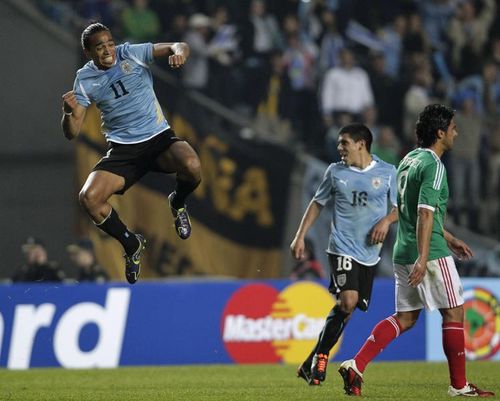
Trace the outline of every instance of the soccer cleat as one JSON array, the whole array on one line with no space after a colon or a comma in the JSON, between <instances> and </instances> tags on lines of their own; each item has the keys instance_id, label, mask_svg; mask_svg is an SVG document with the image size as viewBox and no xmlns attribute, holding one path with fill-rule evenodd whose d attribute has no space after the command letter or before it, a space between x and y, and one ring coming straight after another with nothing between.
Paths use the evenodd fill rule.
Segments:
<instances>
[{"instance_id":1,"label":"soccer cleat","mask_svg":"<svg viewBox=\"0 0 500 401\"><path fill-rule=\"evenodd\" d=\"M452 386L449 386L448 395L452 397L460 396L471 397L488 397L493 396L496 394L493 392L479 389L478 387L471 383L467 383L462 389L456 389Z\"/></svg>"},{"instance_id":2,"label":"soccer cleat","mask_svg":"<svg viewBox=\"0 0 500 401\"><path fill-rule=\"evenodd\" d=\"M310 369L307 368L307 365L304 361L297 369L297 370L296 374L298 378L302 378L309 384L311 384L311 379L310 377L311 373Z\"/></svg>"},{"instance_id":3,"label":"soccer cleat","mask_svg":"<svg viewBox=\"0 0 500 401\"><path fill-rule=\"evenodd\" d=\"M357 368L355 360L353 359L342 362L338 371L342 377L344 382L344 390L347 395L357 396L361 396L362 374Z\"/></svg>"},{"instance_id":4,"label":"soccer cleat","mask_svg":"<svg viewBox=\"0 0 500 401\"><path fill-rule=\"evenodd\" d=\"M124 254L125 262L125 275L127 280L130 284L134 284L138 280L140 273L141 264L140 263L140 257L145 249L146 241L144 237L139 234L135 234L139 242L139 246L137 250L131 255Z\"/></svg>"},{"instance_id":5,"label":"soccer cleat","mask_svg":"<svg viewBox=\"0 0 500 401\"><path fill-rule=\"evenodd\" d=\"M324 381L326 377L326 370L328 362L328 354L315 354L312 361L311 368L310 385L320 385L320 382Z\"/></svg>"},{"instance_id":6,"label":"soccer cleat","mask_svg":"<svg viewBox=\"0 0 500 401\"><path fill-rule=\"evenodd\" d=\"M175 221L174 222L177 235L182 239L187 239L191 234L191 224L188 212L187 211L185 204L183 208L175 209L172 205L172 200L175 195L175 190L168 197L169 204Z\"/></svg>"}]
</instances>

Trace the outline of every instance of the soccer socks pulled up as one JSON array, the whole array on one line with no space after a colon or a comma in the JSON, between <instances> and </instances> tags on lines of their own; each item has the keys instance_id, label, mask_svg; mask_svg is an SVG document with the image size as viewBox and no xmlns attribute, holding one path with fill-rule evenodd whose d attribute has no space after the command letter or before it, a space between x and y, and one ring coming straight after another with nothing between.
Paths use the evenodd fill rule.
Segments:
<instances>
[{"instance_id":1,"label":"soccer socks pulled up","mask_svg":"<svg viewBox=\"0 0 500 401\"><path fill-rule=\"evenodd\" d=\"M466 379L466 372L465 349L464 351L465 344L463 323L455 322L448 323L443 323L442 328L443 349L448 361L451 385L456 389L461 389L467 384Z\"/></svg>"},{"instance_id":2,"label":"soccer socks pulled up","mask_svg":"<svg viewBox=\"0 0 500 401\"><path fill-rule=\"evenodd\" d=\"M368 363L372 360L393 340L399 336L402 331L401 324L395 316L390 316L379 322L374 328L362 347L354 358L357 367L361 373L363 373Z\"/></svg>"},{"instance_id":3,"label":"soccer socks pulled up","mask_svg":"<svg viewBox=\"0 0 500 401\"><path fill-rule=\"evenodd\" d=\"M336 305L330 312L326 319L325 325L321 333L316 351L317 354L324 354L328 355L330 351L337 342L345 326L344 321L349 317L349 313L342 311L339 305Z\"/></svg>"},{"instance_id":4,"label":"soccer socks pulled up","mask_svg":"<svg viewBox=\"0 0 500 401\"><path fill-rule=\"evenodd\" d=\"M339 306L337 304L329 313L326 319L325 324L318 337L318 340L311 352L303 363L309 368L311 366L314 355L322 353L328 355L331 349L336 343L342 332L344 327L345 327L344 322L349 315L341 311Z\"/></svg>"},{"instance_id":5,"label":"soccer socks pulled up","mask_svg":"<svg viewBox=\"0 0 500 401\"><path fill-rule=\"evenodd\" d=\"M139 242L135 234L128 230L127 228L121 220L115 210L112 207L111 212L105 220L98 224L94 224L103 231L119 241L123 247L127 255L131 255L137 250L139 246Z\"/></svg>"},{"instance_id":6,"label":"soccer socks pulled up","mask_svg":"<svg viewBox=\"0 0 500 401\"><path fill-rule=\"evenodd\" d=\"M187 196L195 190L201 181L195 182L178 179L176 181L175 195L171 201L171 206L175 209L179 209L184 208Z\"/></svg>"}]
</instances>

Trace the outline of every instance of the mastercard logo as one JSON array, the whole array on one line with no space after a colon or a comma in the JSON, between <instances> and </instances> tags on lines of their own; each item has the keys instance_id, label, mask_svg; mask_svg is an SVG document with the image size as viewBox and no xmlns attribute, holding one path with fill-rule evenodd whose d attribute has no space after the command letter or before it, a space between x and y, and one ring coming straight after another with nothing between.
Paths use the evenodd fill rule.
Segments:
<instances>
[{"instance_id":1,"label":"mastercard logo","mask_svg":"<svg viewBox=\"0 0 500 401\"><path fill-rule=\"evenodd\" d=\"M268 284L249 284L237 290L228 301L222 315L221 324L221 331L224 345L231 358L238 363L299 363L303 361L316 343L319 334L324 325L325 319L334 304L334 298L325 287L313 282L297 282L280 291ZM333 357L341 343L342 337L331 352L329 356Z\"/></svg>"},{"instance_id":2,"label":"mastercard logo","mask_svg":"<svg viewBox=\"0 0 500 401\"><path fill-rule=\"evenodd\" d=\"M466 355L468 359L488 359L494 356L500 348L500 306L497 299L493 293L483 288L475 287L464 292L465 334L465 345Z\"/></svg>"}]
</instances>

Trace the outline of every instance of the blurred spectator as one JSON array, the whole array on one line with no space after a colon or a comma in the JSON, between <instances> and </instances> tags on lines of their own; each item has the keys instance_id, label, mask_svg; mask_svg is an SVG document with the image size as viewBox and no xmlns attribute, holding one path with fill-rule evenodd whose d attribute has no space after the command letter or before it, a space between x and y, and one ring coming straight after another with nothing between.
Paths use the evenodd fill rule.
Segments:
<instances>
[{"instance_id":1,"label":"blurred spectator","mask_svg":"<svg viewBox=\"0 0 500 401\"><path fill-rule=\"evenodd\" d=\"M290 85L289 113L294 131L298 134L304 144L310 149L318 142L318 138L315 137L314 132L311 128L317 119L316 117L318 113L316 98L316 78L315 74L316 60L318 49L313 43L300 36L298 30L289 29L287 36L286 46L283 57ZM287 16L286 20L291 24L299 24L294 16Z\"/></svg>"},{"instance_id":2,"label":"blurred spectator","mask_svg":"<svg viewBox=\"0 0 500 401\"><path fill-rule=\"evenodd\" d=\"M373 140L374 142L377 139L381 128L378 122L378 109L374 104L365 108L362 112L361 117L361 121L368 127L372 134Z\"/></svg>"},{"instance_id":3,"label":"blurred spectator","mask_svg":"<svg viewBox=\"0 0 500 401\"><path fill-rule=\"evenodd\" d=\"M335 14L326 8L321 15L321 19L323 30L320 41L319 60L319 72L321 77L330 69L338 65L340 61L340 50L345 47L345 41L338 31L337 27Z\"/></svg>"},{"instance_id":4,"label":"blurred spectator","mask_svg":"<svg viewBox=\"0 0 500 401\"><path fill-rule=\"evenodd\" d=\"M488 189L489 200L487 209L489 213L488 219L487 220L489 224L489 233L496 234L496 238L500 238L500 114L489 120L487 125L489 150L489 164L488 169L489 177L486 181L486 185Z\"/></svg>"},{"instance_id":5,"label":"blurred spectator","mask_svg":"<svg viewBox=\"0 0 500 401\"><path fill-rule=\"evenodd\" d=\"M482 68L482 73L469 76L460 81L456 88L457 93L468 90L474 93L475 102L480 113L484 115L493 115L500 112L500 76L498 67L493 61L486 61Z\"/></svg>"},{"instance_id":6,"label":"blurred spectator","mask_svg":"<svg viewBox=\"0 0 500 401\"><path fill-rule=\"evenodd\" d=\"M415 2L418 7L422 18L425 31L428 35L433 48L442 50L446 45L445 40L446 32L450 19L455 13L457 2L456 0L419 0Z\"/></svg>"},{"instance_id":7,"label":"blurred spectator","mask_svg":"<svg viewBox=\"0 0 500 401\"><path fill-rule=\"evenodd\" d=\"M47 252L44 243L38 238L29 236L21 248L25 258L25 263L14 272L12 279L15 282L61 282L66 277L63 271L59 269L57 263L48 260Z\"/></svg>"},{"instance_id":8,"label":"blurred spectator","mask_svg":"<svg viewBox=\"0 0 500 401\"><path fill-rule=\"evenodd\" d=\"M340 112L347 112L358 118L363 109L374 104L373 95L368 75L364 69L355 65L356 64L354 53L349 49L345 48L341 50L340 65L329 70L326 74L321 88L322 108L323 116L327 127L331 126L333 122L333 115Z\"/></svg>"},{"instance_id":9,"label":"blurred spectator","mask_svg":"<svg viewBox=\"0 0 500 401\"><path fill-rule=\"evenodd\" d=\"M483 56L483 50L488 38L488 33L495 16L496 5L494 0L483 0L480 8L478 9L475 2L471 0L465 0L459 4L456 15L451 19L448 31L448 36L451 43L451 56L453 69L458 76L461 77L479 72L477 60Z\"/></svg>"},{"instance_id":10,"label":"blurred spectator","mask_svg":"<svg viewBox=\"0 0 500 401\"><path fill-rule=\"evenodd\" d=\"M491 50L490 50L492 61L496 64L497 68L500 67L500 37L494 37L492 41L491 46Z\"/></svg>"},{"instance_id":11,"label":"blurred spectator","mask_svg":"<svg viewBox=\"0 0 500 401\"><path fill-rule=\"evenodd\" d=\"M212 16L212 23L213 35L209 43L209 51L210 55L209 64L209 94L216 100L229 107L233 106L236 100L236 93L238 86L238 71L235 66L239 60L239 47L236 35L236 26L229 21L228 9L224 6L218 6Z\"/></svg>"},{"instance_id":12,"label":"blurred spectator","mask_svg":"<svg viewBox=\"0 0 500 401\"><path fill-rule=\"evenodd\" d=\"M403 41L403 48L404 58L410 57L414 53L422 53L426 55L430 54L430 43L428 39L427 35L424 29L420 15L417 13L411 13L408 18L408 27L404 36Z\"/></svg>"},{"instance_id":13,"label":"blurred spectator","mask_svg":"<svg viewBox=\"0 0 500 401\"><path fill-rule=\"evenodd\" d=\"M401 56L403 47L402 42L406 32L407 26L406 18L402 14L396 15L391 24L387 26L381 31L380 36L382 40L384 49L383 51L385 58L385 71L390 77L395 78L398 76L400 68Z\"/></svg>"},{"instance_id":14,"label":"blurred spectator","mask_svg":"<svg viewBox=\"0 0 500 401\"><path fill-rule=\"evenodd\" d=\"M259 106L256 121L257 126L263 132L273 133L274 137L266 137L269 140L284 144L289 143L293 135L291 125L290 104L290 81L285 69L285 65L282 52L275 52L271 57L271 75L269 80L265 97Z\"/></svg>"},{"instance_id":15,"label":"blurred spectator","mask_svg":"<svg viewBox=\"0 0 500 401\"><path fill-rule=\"evenodd\" d=\"M372 147L372 153L378 156L382 160L395 166L399 165L401 150L401 146L398 139L394 133L394 130L389 126L382 126L379 131L379 134L375 140Z\"/></svg>"},{"instance_id":16,"label":"blurred spectator","mask_svg":"<svg viewBox=\"0 0 500 401\"><path fill-rule=\"evenodd\" d=\"M156 12L149 7L149 0L131 0L131 4L123 10L121 18L122 27L124 39L133 43L154 42L159 37L161 30L160 20Z\"/></svg>"},{"instance_id":17,"label":"blurred spectator","mask_svg":"<svg viewBox=\"0 0 500 401\"><path fill-rule=\"evenodd\" d=\"M385 63L385 58L383 53L374 53L371 58L371 62L369 70L370 83L373 90L374 99L378 109L378 116L380 123L390 125L394 127L400 127L402 118L403 108L402 104L403 92L403 87L398 81L394 79L386 72Z\"/></svg>"},{"instance_id":18,"label":"blurred spectator","mask_svg":"<svg viewBox=\"0 0 500 401\"><path fill-rule=\"evenodd\" d=\"M179 42L183 41L186 33L188 29L188 19L186 15L181 13L177 13L172 17L172 21L166 34L165 39L166 42Z\"/></svg>"},{"instance_id":19,"label":"blurred spectator","mask_svg":"<svg viewBox=\"0 0 500 401\"><path fill-rule=\"evenodd\" d=\"M423 108L432 102L431 92L433 80L429 67L424 64L421 69L418 70L413 73L413 79L410 87L404 97L403 138L405 142L404 145L406 150L413 148L416 143L416 137L414 133L414 127L420 113Z\"/></svg>"},{"instance_id":20,"label":"blurred spectator","mask_svg":"<svg viewBox=\"0 0 500 401\"><path fill-rule=\"evenodd\" d=\"M209 17L203 14L194 14L189 19L189 29L184 39L190 48L190 55L189 59L184 66L182 73L183 81L184 85L189 88L204 91L207 89L209 76L209 66L208 62L209 54L209 50L208 46L209 40L211 21Z\"/></svg>"},{"instance_id":21,"label":"blurred spectator","mask_svg":"<svg viewBox=\"0 0 500 401\"><path fill-rule=\"evenodd\" d=\"M296 263L291 272L290 279L295 280L300 280L298 279L307 280L321 279L325 278L325 273L322 266L318 259L316 259L314 252L314 248L312 243L310 239L306 238L305 241L304 258Z\"/></svg>"},{"instance_id":22,"label":"blurred spectator","mask_svg":"<svg viewBox=\"0 0 500 401\"><path fill-rule=\"evenodd\" d=\"M453 208L455 223L472 228L477 229L479 207L481 190L481 182L479 152L481 137L481 128L482 120L480 116L477 112L477 108L474 102L474 95L470 92L465 92L457 99L458 109L455 116L455 120L457 125L459 134L454 142L453 151L449 159L450 163L451 183L451 204ZM467 223L464 222L464 216L467 220Z\"/></svg>"},{"instance_id":23,"label":"blurred spectator","mask_svg":"<svg viewBox=\"0 0 500 401\"><path fill-rule=\"evenodd\" d=\"M75 243L67 246L67 250L70 258L78 270L77 282L83 282L87 281L94 282L106 282L109 278L105 270L97 263L93 244L91 240L86 238L83 238Z\"/></svg>"},{"instance_id":24,"label":"blurred spectator","mask_svg":"<svg viewBox=\"0 0 500 401\"><path fill-rule=\"evenodd\" d=\"M266 9L266 3L262 0L252 0L247 20L240 27L240 32L241 40L240 44L244 59L245 80L247 85L244 91L244 102L250 107L250 111L253 115L265 95L266 87L270 74L270 56L272 52L283 47L282 35L278 23L272 14L268 13Z\"/></svg>"},{"instance_id":25,"label":"blurred spectator","mask_svg":"<svg viewBox=\"0 0 500 401\"><path fill-rule=\"evenodd\" d=\"M341 112L336 115L331 126L327 129L325 137L325 162L330 163L337 162L341 160L340 154L338 150L338 133L341 128L354 122L352 114L345 112Z\"/></svg>"}]
</instances>

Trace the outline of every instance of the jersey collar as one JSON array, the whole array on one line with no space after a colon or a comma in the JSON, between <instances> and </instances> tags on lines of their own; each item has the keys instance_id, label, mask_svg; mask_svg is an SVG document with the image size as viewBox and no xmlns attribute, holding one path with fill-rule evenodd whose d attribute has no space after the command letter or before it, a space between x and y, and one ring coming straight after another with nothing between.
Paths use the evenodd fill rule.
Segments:
<instances>
[{"instance_id":1,"label":"jersey collar","mask_svg":"<svg viewBox=\"0 0 500 401\"><path fill-rule=\"evenodd\" d=\"M349 166L348 168L354 171L359 172L365 172L370 170L375 167L376 163L378 162L378 158L376 158L373 154L372 156L372 160L368 166L363 169L353 166Z\"/></svg>"}]
</instances>

